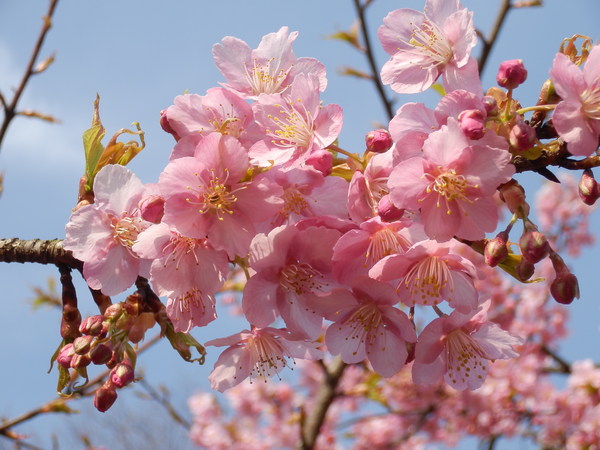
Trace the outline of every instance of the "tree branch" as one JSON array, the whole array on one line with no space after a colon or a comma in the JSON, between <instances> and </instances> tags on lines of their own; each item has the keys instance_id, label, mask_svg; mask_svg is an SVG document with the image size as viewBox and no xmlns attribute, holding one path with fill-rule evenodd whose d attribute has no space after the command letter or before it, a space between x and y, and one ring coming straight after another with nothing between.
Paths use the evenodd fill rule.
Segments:
<instances>
[{"instance_id":1,"label":"tree branch","mask_svg":"<svg viewBox=\"0 0 600 450\"><path fill-rule=\"evenodd\" d=\"M483 48L479 60L479 68L480 74L483 74L488 58L494 45L508 13L512 6L510 0L502 0L502 2L495 22L492 28L490 36L487 40L482 38Z\"/></svg>"},{"instance_id":2,"label":"tree branch","mask_svg":"<svg viewBox=\"0 0 600 450\"><path fill-rule=\"evenodd\" d=\"M47 240L38 239L26 240L22 240L18 238L10 238L8 239L0 239L0 262L13 263L13 262L63 265L73 269L82 270L83 264L82 262L73 257L72 253L63 249L62 245L63 241L59 239Z\"/></svg>"}]
</instances>

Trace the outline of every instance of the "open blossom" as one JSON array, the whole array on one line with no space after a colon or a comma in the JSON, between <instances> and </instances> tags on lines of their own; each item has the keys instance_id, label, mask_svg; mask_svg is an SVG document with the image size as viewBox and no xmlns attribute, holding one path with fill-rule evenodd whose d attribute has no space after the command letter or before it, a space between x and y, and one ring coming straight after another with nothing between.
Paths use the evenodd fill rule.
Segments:
<instances>
[{"instance_id":1,"label":"open blossom","mask_svg":"<svg viewBox=\"0 0 600 450\"><path fill-rule=\"evenodd\" d=\"M389 281L398 279L397 292L402 302L407 306L424 305L436 305L446 299L449 305L463 313L467 313L477 308L478 304L478 295L474 285L477 275L475 267L469 260L459 255L457 251L457 246L462 245L452 241L443 244L427 240L416 244L404 253L394 254L386 257L381 260L369 271L369 275L377 280Z\"/></svg>"},{"instance_id":2,"label":"open blossom","mask_svg":"<svg viewBox=\"0 0 600 450\"><path fill-rule=\"evenodd\" d=\"M140 232L151 224L142 219L138 205L144 194L145 188L141 181L130 171L121 165L107 165L99 171L94 180L95 203L81 207L71 215L70 221L66 226L66 237L63 244L63 248L72 252L75 257L84 262L83 269L84 277L91 288L100 290L107 295L115 295L122 292L134 283L138 275L147 276L150 265L150 260L141 260L132 248Z\"/></svg>"},{"instance_id":3,"label":"open blossom","mask_svg":"<svg viewBox=\"0 0 600 450\"><path fill-rule=\"evenodd\" d=\"M490 305L490 301L486 301L475 314L464 315L456 311L449 316L445 316L434 320L426 326L419 336L415 351L415 360L412 371L414 382L418 384L432 384L444 378L447 384L458 390L473 390L479 388L486 379L489 360L507 359L519 356L514 347L523 343L521 338L511 335L496 324L486 320L487 311Z\"/></svg>"},{"instance_id":4,"label":"open blossom","mask_svg":"<svg viewBox=\"0 0 600 450\"><path fill-rule=\"evenodd\" d=\"M598 149L600 130L600 45L596 45L592 49L582 71L565 55L561 53L556 55L550 73L551 79L556 91L562 99L554 111L552 120L555 128L559 135L566 141L569 152L575 156L588 156Z\"/></svg>"},{"instance_id":5,"label":"open blossom","mask_svg":"<svg viewBox=\"0 0 600 450\"><path fill-rule=\"evenodd\" d=\"M255 234L254 224L263 221L265 217L275 214L281 207L281 187L267 183L265 179L255 182L245 180L249 163L247 153L238 140L231 136L212 133L198 141L195 156L178 158L168 163L159 179L159 185L165 200L165 212L163 220L171 225L182 235L193 238L208 238L216 250L225 250L232 260L236 255L245 256L251 241Z\"/></svg>"},{"instance_id":6,"label":"open blossom","mask_svg":"<svg viewBox=\"0 0 600 450\"><path fill-rule=\"evenodd\" d=\"M249 154L253 162L261 166L282 165L286 168L295 167L306 161L313 153L325 148L337 139L343 124L342 110L339 105L331 104L323 106L320 99L319 82L317 76L300 74L295 79L289 90L284 94L260 95L253 107L255 119L266 135L266 139L258 142L250 148Z\"/></svg>"},{"instance_id":7,"label":"open blossom","mask_svg":"<svg viewBox=\"0 0 600 450\"><path fill-rule=\"evenodd\" d=\"M277 227L267 235L259 234L252 241L249 259L251 269L255 272L245 285L242 302L245 315L249 322L257 326L268 326L281 315L289 330L313 338L321 332L322 317L314 312L311 303L317 297L323 297L335 286L333 277L331 260L334 245L340 235L339 231L321 227L308 227L301 230L293 225Z\"/></svg>"},{"instance_id":8,"label":"open blossom","mask_svg":"<svg viewBox=\"0 0 600 450\"><path fill-rule=\"evenodd\" d=\"M277 374L285 367L289 367L287 358L292 359L319 359L323 358L323 352L317 348L320 344L296 339L286 329L266 328L255 328L251 331L245 330L228 337L216 339L206 342L206 346L229 346L221 354L217 360L209 378L212 388L222 392L240 383L247 378L267 378Z\"/></svg>"},{"instance_id":9,"label":"open blossom","mask_svg":"<svg viewBox=\"0 0 600 450\"><path fill-rule=\"evenodd\" d=\"M323 91L326 86L326 71L324 65L314 58L297 58L293 52L292 45L299 32L289 32L288 27L282 27L278 32L265 35L257 48L253 50L244 42L237 38L229 36L223 38L222 43L213 45L213 55L217 66L228 82L224 86L236 92L245 98L256 98L262 93L268 94L281 93L293 83L297 75L310 73L316 75L318 79L318 90Z\"/></svg>"},{"instance_id":10,"label":"open blossom","mask_svg":"<svg viewBox=\"0 0 600 450\"><path fill-rule=\"evenodd\" d=\"M455 236L471 240L483 239L486 232L494 231L498 221L498 214L493 195L500 184L508 181L516 169L510 163L511 157L505 140L491 133L487 133L482 139L475 141L468 140L461 130L456 120L449 118L448 123L430 135L424 144L422 156L414 156L397 164L390 175L388 183L392 202L399 208L421 211L421 219L427 236L440 242L446 241Z\"/></svg>"},{"instance_id":11,"label":"open blossom","mask_svg":"<svg viewBox=\"0 0 600 450\"><path fill-rule=\"evenodd\" d=\"M325 340L329 351L333 354L340 354L344 362L351 364L368 359L376 372L385 377L390 377L399 371L404 365L408 355L406 342L416 342L416 333L413 325L405 314L394 306L397 302L397 297L392 287L366 277L359 277L354 280L351 291L342 289L336 290L326 301L318 304L326 318L334 322L327 329Z\"/></svg>"},{"instance_id":12,"label":"open blossom","mask_svg":"<svg viewBox=\"0 0 600 450\"><path fill-rule=\"evenodd\" d=\"M423 12L407 9L401 9L390 12L384 19L383 24L377 32L384 49L392 57L381 69L381 77L384 84L391 86L394 91L405 94L422 92L427 89L443 74L443 80L447 91L458 89L466 89L479 94L481 88L476 61L470 57L471 49L475 46L477 39L471 12L462 6L458 0L427 0Z\"/></svg>"}]
</instances>

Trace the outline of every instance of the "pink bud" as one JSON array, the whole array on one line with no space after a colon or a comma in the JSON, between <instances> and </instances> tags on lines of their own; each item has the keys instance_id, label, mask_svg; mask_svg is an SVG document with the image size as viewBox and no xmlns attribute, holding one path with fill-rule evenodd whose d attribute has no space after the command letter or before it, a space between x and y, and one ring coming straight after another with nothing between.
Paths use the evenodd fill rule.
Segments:
<instances>
[{"instance_id":1,"label":"pink bud","mask_svg":"<svg viewBox=\"0 0 600 450\"><path fill-rule=\"evenodd\" d=\"M558 303L565 304L570 304L575 298L579 298L580 293L579 288L578 281L575 275L570 272L562 272L557 274L557 276L551 284L550 291L553 297Z\"/></svg>"},{"instance_id":2,"label":"pink bud","mask_svg":"<svg viewBox=\"0 0 600 450\"><path fill-rule=\"evenodd\" d=\"M499 86L508 89L514 89L524 82L527 77L527 71L523 65L523 61L519 59L505 61L500 64L496 79Z\"/></svg>"},{"instance_id":3,"label":"pink bud","mask_svg":"<svg viewBox=\"0 0 600 450\"><path fill-rule=\"evenodd\" d=\"M469 139L476 140L480 139L485 135L486 116L483 111L475 109L463 111L459 114L458 119L460 127L463 132Z\"/></svg>"},{"instance_id":4,"label":"pink bud","mask_svg":"<svg viewBox=\"0 0 600 450\"><path fill-rule=\"evenodd\" d=\"M585 204L589 205L593 205L600 196L600 189L594 177L591 169L585 169L582 174L582 176L578 188L578 192L580 197Z\"/></svg>"},{"instance_id":5,"label":"pink bud","mask_svg":"<svg viewBox=\"0 0 600 450\"><path fill-rule=\"evenodd\" d=\"M317 170L321 172L324 176L328 176L331 173L333 164L333 157L332 153L326 150L322 149L314 152L310 155L306 161L306 163L312 166Z\"/></svg>"},{"instance_id":6,"label":"pink bud","mask_svg":"<svg viewBox=\"0 0 600 450\"><path fill-rule=\"evenodd\" d=\"M520 218L528 217L529 211L529 206L525 199L525 192L522 186L516 180L510 180L509 182L504 184L499 188L500 192L500 197L506 204L511 213L517 213Z\"/></svg>"},{"instance_id":7,"label":"pink bud","mask_svg":"<svg viewBox=\"0 0 600 450\"><path fill-rule=\"evenodd\" d=\"M97 410L101 412L105 412L113 405L117 398L117 393L114 387L110 383L106 383L98 389L95 393L94 400L94 405Z\"/></svg>"},{"instance_id":8,"label":"pink bud","mask_svg":"<svg viewBox=\"0 0 600 450\"><path fill-rule=\"evenodd\" d=\"M76 354L80 355L84 355L90 350L92 341L95 337L87 335L86 336L82 336L75 339L73 343L73 347Z\"/></svg>"},{"instance_id":9,"label":"pink bud","mask_svg":"<svg viewBox=\"0 0 600 450\"><path fill-rule=\"evenodd\" d=\"M550 248L549 242L543 233L535 230L530 230L524 232L520 239L519 244L523 256L529 263L535 264L542 260L549 254Z\"/></svg>"},{"instance_id":10,"label":"pink bud","mask_svg":"<svg viewBox=\"0 0 600 450\"><path fill-rule=\"evenodd\" d=\"M365 139L366 147L367 151L378 153L383 153L390 149L393 144L392 138L388 131L384 129L377 129L367 133Z\"/></svg>"},{"instance_id":11,"label":"pink bud","mask_svg":"<svg viewBox=\"0 0 600 450\"><path fill-rule=\"evenodd\" d=\"M74 369L79 369L87 367L91 362L91 357L87 354L74 354L72 360L71 358L70 367Z\"/></svg>"},{"instance_id":12,"label":"pink bud","mask_svg":"<svg viewBox=\"0 0 600 450\"><path fill-rule=\"evenodd\" d=\"M515 268L517 276L520 281L524 282L530 279L533 275L535 271L534 264L531 263L524 258L522 258L518 265Z\"/></svg>"},{"instance_id":13,"label":"pink bud","mask_svg":"<svg viewBox=\"0 0 600 450\"><path fill-rule=\"evenodd\" d=\"M109 327L108 323L104 323L104 316L101 315L87 316L82 322L79 328L80 332L87 335L100 337L101 338L105 337Z\"/></svg>"},{"instance_id":14,"label":"pink bud","mask_svg":"<svg viewBox=\"0 0 600 450\"><path fill-rule=\"evenodd\" d=\"M147 221L154 223L160 223L164 213L164 205L165 201L164 198L158 195L151 195L146 197L140 202L139 206L141 213L142 218Z\"/></svg>"},{"instance_id":15,"label":"pink bud","mask_svg":"<svg viewBox=\"0 0 600 450\"><path fill-rule=\"evenodd\" d=\"M405 211L404 209L397 208L391 201L388 195L384 195L379 202L377 206L377 210L378 214L384 222L390 222L398 220L402 217Z\"/></svg>"},{"instance_id":16,"label":"pink bud","mask_svg":"<svg viewBox=\"0 0 600 450\"><path fill-rule=\"evenodd\" d=\"M75 354L75 352L72 342L62 347L60 350L56 360L58 364L59 364L65 368L70 368L72 359Z\"/></svg>"},{"instance_id":17,"label":"pink bud","mask_svg":"<svg viewBox=\"0 0 600 450\"><path fill-rule=\"evenodd\" d=\"M529 149L533 147L537 140L536 133L534 129L529 125L523 122L519 122L512 127L509 134L509 142L512 148L520 151L524 151Z\"/></svg>"},{"instance_id":18,"label":"pink bud","mask_svg":"<svg viewBox=\"0 0 600 450\"><path fill-rule=\"evenodd\" d=\"M494 267L504 261L508 255L508 250L507 246L508 234L505 232L501 232L493 239L488 241L485 247L484 252L485 263L491 267Z\"/></svg>"},{"instance_id":19,"label":"pink bud","mask_svg":"<svg viewBox=\"0 0 600 450\"><path fill-rule=\"evenodd\" d=\"M109 319L114 320L120 316L124 311L123 305L120 303L116 303L107 307L104 313L104 315L105 319Z\"/></svg>"},{"instance_id":20,"label":"pink bud","mask_svg":"<svg viewBox=\"0 0 600 450\"><path fill-rule=\"evenodd\" d=\"M116 387L121 388L132 382L134 379L134 371L129 361L124 361L117 365L111 370L110 375L110 379Z\"/></svg>"},{"instance_id":21,"label":"pink bud","mask_svg":"<svg viewBox=\"0 0 600 450\"><path fill-rule=\"evenodd\" d=\"M499 111L497 102L495 98L493 97L488 95L483 97L482 102L484 108L488 117L497 115Z\"/></svg>"},{"instance_id":22,"label":"pink bud","mask_svg":"<svg viewBox=\"0 0 600 450\"><path fill-rule=\"evenodd\" d=\"M165 131L170 134L172 134L176 141L179 141L180 138L170 125L167 115L167 110L163 110L159 113L161 114L160 123L161 128Z\"/></svg>"},{"instance_id":23,"label":"pink bud","mask_svg":"<svg viewBox=\"0 0 600 450\"><path fill-rule=\"evenodd\" d=\"M113 351L108 345L104 344L98 344L91 349L90 354L91 359L92 363L96 365L100 365L105 364L110 361L113 355Z\"/></svg>"}]
</instances>

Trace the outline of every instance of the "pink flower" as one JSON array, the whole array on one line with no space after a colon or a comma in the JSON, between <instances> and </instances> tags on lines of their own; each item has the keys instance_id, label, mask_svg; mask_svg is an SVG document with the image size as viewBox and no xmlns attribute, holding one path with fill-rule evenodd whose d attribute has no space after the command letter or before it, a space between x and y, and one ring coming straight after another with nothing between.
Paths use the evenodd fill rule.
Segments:
<instances>
[{"instance_id":1,"label":"pink flower","mask_svg":"<svg viewBox=\"0 0 600 450\"><path fill-rule=\"evenodd\" d=\"M378 30L379 37L385 51L393 57L381 69L381 77L384 84L389 85L396 92L405 94L422 92L427 89L443 74L443 81L448 91L463 88L477 93L481 90L476 61L470 57L471 49L475 46L477 39L471 12L463 8L458 0L426 0L424 12L407 9L401 9L390 12L383 20L384 24Z\"/></svg>"},{"instance_id":2,"label":"pink flower","mask_svg":"<svg viewBox=\"0 0 600 450\"><path fill-rule=\"evenodd\" d=\"M320 298L336 286L332 274L331 260L333 252L333 247L341 232L323 227L308 227L301 230L292 225L275 228L268 235L258 234L252 241L249 260L254 275L250 277L244 289L242 302L245 315L251 324L262 327L269 325L281 315L289 330L313 338L321 332L322 316L315 314L310 302L316 297Z\"/></svg>"},{"instance_id":3,"label":"pink flower","mask_svg":"<svg viewBox=\"0 0 600 450\"><path fill-rule=\"evenodd\" d=\"M351 364L368 359L376 372L385 377L390 377L399 371L404 365L408 355L406 344L416 342L415 328L405 313L394 307L397 302L397 296L390 286L365 277L360 277L355 280L351 291L341 289L333 291L326 302L320 302L321 313L333 322L328 328L324 339L331 354L340 354L344 362Z\"/></svg>"},{"instance_id":4,"label":"pink flower","mask_svg":"<svg viewBox=\"0 0 600 450\"><path fill-rule=\"evenodd\" d=\"M436 305L446 299L449 305L463 313L467 313L477 308L478 304L478 295L474 285L477 273L475 267L469 260L459 255L457 251L458 244L454 241L441 244L433 241L424 241L416 244L404 253L387 256L374 265L368 275L379 280L387 281L399 279L397 290L401 300L406 306L425 305Z\"/></svg>"},{"instance_id":5,"label":"pink flower","mask_svg":"<svg viewBox=\"0 0 600 450\"><path fill-rule=\"evenodd\" d=\"M212 132L216 132L237 138L248 147L258 139L252 137L252 131L255 126L251 107L245 100L234 93L223 88L210 88L205 96L194 94L178 95L174 100L174 104L163 112L163 116L167 121L170 128L181 138L185 136L199 134L204 136ZM194 149L187 146L176 145L170 159L177 157L193 155Z\"/></svg>"},{"instance_id":6,"label":"pink flower","mask_svg":"<svg viewBox=\"0 0 600 450\"><path fill-rule=\"evenodd\" d=\"M275 185L268 185L265 179L255 182L245 180L249 166L247 152L236 138L212 132L197 143L195 157L181 157L170 162L159 177L159 185L165 200L165 212L163 220L171 225L182 235L193 238L208 238L216 250L225 250L232 260L236 255L243 256L247 254L249 245L255 234L254 224L263 221L265 217L273 216L281 207L281 188Z\"/></svg>"},{"instance_id":7,"label":"pink flower","mask_svg":"<svg viewBox=\"0 0 600 450\"><path fill-rule=\"evenodd\" d=\"M219 357L209 377L212 388L222 392L240 383L247 378L267 378L279 373L284 367L289 367L286 358L310 359L311 360L323 358L323 352L317 349L318 343L295 340L291 334L284 329L269 328L255 328L251 331L245 330L225 338L216 339L206 342L206 346L229 346Z\"/></svg>"},{"instance_id":8,"label":"pink flower","mask_svg":"<svg viewBox=\"0 0 600 450\"><path fill-rule=\"evenodd\" d=\"M560 137L566 141L569 152L575 156L590 156L598 147L600 132L600 46L596 45L592 49L582 71L565 55L560 53L556 55L550 73L551 79L556 90L562 99L555 108L553 115L553 124Z\"/></svg>"},{"instance_id":9,"label":"pink flower","mask_svg":"<svg viewBox=\"0 0 600 450\"><path fill-rule=\"evenodd\" d=\"M213 45L213 55L217 66L228 82L224 86L236 92L244 98L257 98L261 93L270 94L280 93L286 90L294 81L298 74L313 74L317 76L318 82L318 90L323 91L327 85L325 68L319 61L313 58L296 58L292 48L292 44L298 36L298 32L289 32L287 27L282 27L278 32L265 35L256 49L251 50L246 43L234 37L228 36L222 39L222 43Z\"/></svg>"},{"instance_id":10,"label":"pink flower","mask_svg":"<svg viewBox=\"0 0 600 450\"><path fill-rule=\"evenodd\" d=\"M456 120L449 118L448 123L439 130L431 134L424 144L422 157L416 156L398 163L390 175L388 183L392 202L399 208L421 211L421 221L429 238L444 242L455 236L471 240L483 239L486 232L494 232L498 219L497 209L493 196L498 186L510 179L515 169L510 163L511 157L505 140L492 133L488 133L479 141L469 141L462 132Z\"/></svg>"},{"instance_id":11,"label":"pink flower","mask_svg":"<svg viewBox=\"0 0 600 450\"><path fill-rule=\"evenodd\" d=\"M107 165L99 171L94 180L95 203L82 207L73 213L66 227L66 238L63 244L63 248L72 252L75 257L84 262L83 275L91 289L98 289L107 295L115 295L122 292L134 283L138 275L148 276L150 261L140 259L134 252L132 248L140 232L151 224L142 219L138 205L144 194L146 188L133 173L121 165Z\"/></svg>"},{"instance_id":12,"label":"pink flower","mask_svg":"<svg viewBox=\"0 0 600 450\"><path fill-rule=\"evenodd\" d=\"M488 368L488 360L507 359L519 356L514 347L522 344L522 339L512 335L495 324L486 320L486 314L490 304L488 300L476 313L465 315L455 311L451 315L438 318L429 323L419 335L415 351L415 361L412 368L413 380L416 384L432 384L444 378L447 384L458 390L473 390L479 388L485 380Z\"/></svg>"},{"instance_id":13,"label":"pink flower","mask_svg":"<svg viewBox=\"0 0 600 450\"><path fill-rule=\"evenodd\" d=\"M282 165L286 168L295 167L306 161L314 152L325 148L336 140L341 130L343 121L341 107L333 104L323 106L320 99L319 88L319 81L317 76L300 74L295 79L289 90L285 94L259 95L257 102L253 106L255 119L266 135L267 139L259 141L250 148L249 154L253 162L261 166Z\"/></svg>"}]
</instances>

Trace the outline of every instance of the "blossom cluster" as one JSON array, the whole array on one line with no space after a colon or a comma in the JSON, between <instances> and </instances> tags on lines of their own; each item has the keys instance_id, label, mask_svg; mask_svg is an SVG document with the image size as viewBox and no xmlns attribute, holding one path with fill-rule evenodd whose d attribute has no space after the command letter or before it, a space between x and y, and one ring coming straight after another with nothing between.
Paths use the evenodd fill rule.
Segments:
<instances>
[{"instance_id":1,"label":"blossom cluster","mask_svg":"<svg viewBox=\"0 0 600 450\"><path fill-rule=\"evenodd\" d=\"M389 124L389 129L370 132L358 154L341 149L338 141L343 121L342 107L320 100L327 85L325 66L314 58L296 57L291 46L298 35L285 27L264 37L256 49L231 36L213 47L213 59L226 81L202 94L181 94L161 114L161 126L177 141L157 182L146 186L130 171L121 165L108 165L97 172L93 185L94 203L78 207L67 225L64 247L84 263L82 272L90 287L110 296L124 292L140 276L148 279L157 295L167 298L166 312L177 332L186 332L216 320L215 298L236 266L246 274L241 302L248 329L205 343L224 348L210 376L212 386L222 392L245 380L273 376L297 359L322 359L328 351L349 364L365 361L381 376L390 378L409 366L414 383L425 386L442 380L457 390L477 390L486 378L489 361L516 357L524 339L505 330L487 315L494 300L476 287L485 275L473 260L469 247L481 250L490 266L498 265L523 282L532 277L534 265L549 257L555 272L552 294L563 304L578 296L576 279L531 219L523 190L515 180L514 156L534 155L540 144L512 95L515 88L527 78L522 61L509 61L500 67L497 86L484 93L471 50L477 41L471 13L457 1L427 0L425 11L399 10L388 14L378 32L382 46L392 56L380 72L383 82L399 93L420 93L441 78L446 92L433 110L420 103L403 104ZM553 124L573 155L586 156L596 150L599 131L598 102L600 49L594 47L582 72L565 55L558 54L550 74L562 99L557 106ZM507 236L517 221L524 222L517 255L512 252ZM508 227L491 240L504 209L513 215ZM416 312L438 316L417 330Z\"/></svg>"}]
</instances>

